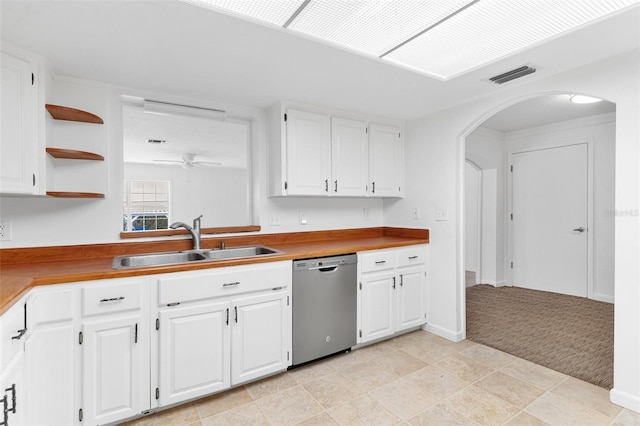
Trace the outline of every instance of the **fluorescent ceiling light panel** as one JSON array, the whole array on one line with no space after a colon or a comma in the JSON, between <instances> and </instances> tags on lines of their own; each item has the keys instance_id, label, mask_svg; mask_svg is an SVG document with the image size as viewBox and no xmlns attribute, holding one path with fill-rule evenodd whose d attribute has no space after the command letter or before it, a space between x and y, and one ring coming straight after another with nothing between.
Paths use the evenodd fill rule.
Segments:
<instances>
[{"instance_id":1,"label":"fluorescent ceiling light panel","mask_svg":"<svg viewBox=\"0 0 640 426\"><path fill-rule=\"evenodd\" d=\"M259 22L275 25L357 52L378 57L403 67L444 80L452 78L533 46L640 2L640 0L182 0L182 1Z\"/></svg>"},{"instance_id":2,"label":"fluorescent ceiling light panel","mask_svg":"<svg viewBox=\"0 0 640 426\"><path fill-rule=\"evenodd\" d=\"M222 110L207 108L190 106L186 105L162 102L150 100L144 100L144 109L145 113L168 115L177 115L208 119L223 120L226 114L226 111Z\"/></svg>"},{"instance_id":3,"label":"fluorescent ceiling light panel","mask_svg":"<svg viewBox=\"0 0 640 426\"><path fill-rule=\"evenodd\" d=\"M282 27L304 2L304 0L182 0L182 1L204 7L250 19L272 24Z\"/></svg>"},{"instance_id":4,"label":"fluorescent ceiling light panel","mask_svg":"<svg viewBox=\"0 0 640 426\"><path fill-rule=\"evenodd\" d=\"M568 31L617 11L637 2L636 0L586 0L578 1L556 0L516 1L502 0L482 0L389 54L385 58L398 64L443 79L449 79L487 64L511 54L518 52Z\"/></svg>"},{"instance_id":5,"label":"fluorescent ceiling light panel","mask_svg":"<svg viewBox=\"0 0 640 426\"><path fill-rule=\"evenodd\" d=\"M342 47L378 57L449 16L474 0L422 0L396 1L372 0L324 1L312 0L289 25L288 29L327 41Z\"/></svg>"}]
</instances>

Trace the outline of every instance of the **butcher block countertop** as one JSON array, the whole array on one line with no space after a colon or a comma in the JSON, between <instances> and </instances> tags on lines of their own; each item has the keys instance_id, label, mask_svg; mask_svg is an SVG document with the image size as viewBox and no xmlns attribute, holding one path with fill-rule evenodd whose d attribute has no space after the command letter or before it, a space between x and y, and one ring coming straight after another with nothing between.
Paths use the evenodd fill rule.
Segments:
<instances>
[{"instance_id":1,"label":"butcher block countertop","mask_svg":"<svg viewBox=\"0 0 640 426\"><path fill-rule=\"evenodd\" d=\"M255 245L263 245L279 250L284 253L248 258L202 261L190 263L138 268L112 269L113 256L186 250L191 249L192 238L185 239L142 242L68 246L59 246L7 249L0 249L0 315L32 287L44 285L165 273L307 258L429 243L429 230L421 229L379 227L370 228L324 231L222 237L202 239L203 249L218 248L223 240L228 248Z\"/></svg>"}]
</instances>

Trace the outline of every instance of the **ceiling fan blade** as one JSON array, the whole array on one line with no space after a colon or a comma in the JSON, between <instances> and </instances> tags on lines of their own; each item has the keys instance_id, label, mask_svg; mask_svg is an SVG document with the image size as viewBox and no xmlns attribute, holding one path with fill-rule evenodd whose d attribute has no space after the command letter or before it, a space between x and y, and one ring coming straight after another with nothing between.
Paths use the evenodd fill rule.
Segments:
<instances>
[{"instance_id":1,"label":"ceiling fan blade","mask_svg":"<svg viewBox=\"0 0 640 426\"><path fill-rule=\"evenodd\" d=\"M205 166L209 167L222 166L222 163L220 162L201 161L200 161L195 161L191 164Z\"/></svg>"},{"instance_id":2,"label":"ceiling fan blade","mask_svg":"<svg viewBox=\"0 0 640 426\"><path fill-rule=\"evenodd\" d=\"M183 160L163 160L155 159L152 161L157 162L171 163L180 164L184 162Z\"/></svg>"}]
</instances>

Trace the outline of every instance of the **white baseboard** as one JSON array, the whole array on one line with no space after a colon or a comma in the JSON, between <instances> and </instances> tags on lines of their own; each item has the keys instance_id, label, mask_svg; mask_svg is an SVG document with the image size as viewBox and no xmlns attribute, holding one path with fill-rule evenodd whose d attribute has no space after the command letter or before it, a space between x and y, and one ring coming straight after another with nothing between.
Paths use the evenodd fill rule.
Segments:
<instances>
[{"instance_id":1,"label":"white baseboard","mask_svg":"<svg viewBox=\"0 0 640 426\"><path fill-rule=\"evenodd\" d=\"M426 324L421 328L424 330L454 342L459 342L465 339L465 332L456 332L452 330L432 324Z\"/></svg>"},{"instance_id":2,"label":"white baseboard","mask_svg":"<svg viewBox=\"0 0 640 426\"><path fill-rule=\"evenodd\" d=\"M613 296L595 293L593 295L593 300L610 303L613 304L614 302L614 298Z\"/></svg>"},{"instance_id":3,"label":"white baseboard","mask_svg":"<svg viewBox=\"0 0 640 426\"><path fill-rule=\"evenodd\" d=\"M611 402L615 404L636 412L640 413L640 396L632 395L619 391L614 387L610 392L610 398Z\"/></svg>"},{"instance_id":4,"label":"white baseboard","mask_svg":"<svg viewBox=\"0 0 640 426\"><path fill-rule=\"evenodd\" d=\"M503 281L497 281L496 283L496 287L500 287L507 286L507 285L506 281L502 280Z\"/></svg>"},{"instance_id":5,"label":"white baseboard","mask_svg":"<svg viewBox=\"0 0 640 426\"><path fill-rule=\"evenodd\" d=\"M486 284L491 285L495 287L496 287L496 281L494 280L488 280L482 279L479 284Z\"/></svg>"}]
</instances>

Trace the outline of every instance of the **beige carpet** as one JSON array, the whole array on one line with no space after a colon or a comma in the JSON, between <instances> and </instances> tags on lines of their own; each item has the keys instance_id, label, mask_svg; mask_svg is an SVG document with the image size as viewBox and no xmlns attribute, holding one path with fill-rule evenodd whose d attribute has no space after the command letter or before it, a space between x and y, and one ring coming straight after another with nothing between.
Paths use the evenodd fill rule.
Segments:
<instances>
[{"instance_id":1,"label":"beige carpet","mask_svg":"<svg viewBox=\"0 0 640 426\"><path fill-rule=\"evenodd\" d=\"M494 287L487 285L468 287L466 292L467 336L469 340L489 346L607 389L613 388L613 359L614 305L578 297L512 287Z\"/></svg>"}]
</instances>

